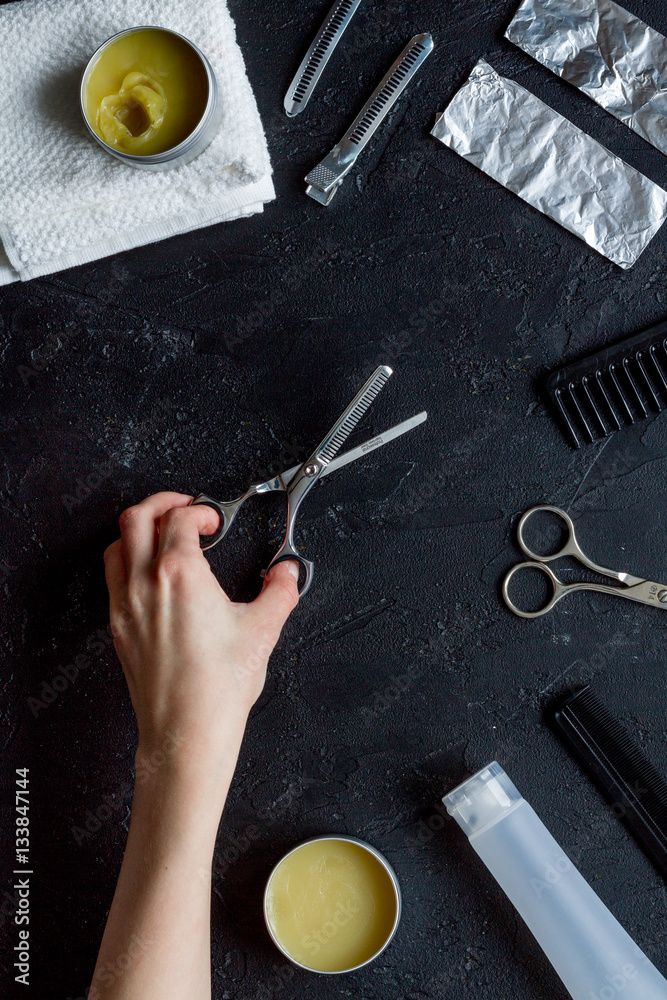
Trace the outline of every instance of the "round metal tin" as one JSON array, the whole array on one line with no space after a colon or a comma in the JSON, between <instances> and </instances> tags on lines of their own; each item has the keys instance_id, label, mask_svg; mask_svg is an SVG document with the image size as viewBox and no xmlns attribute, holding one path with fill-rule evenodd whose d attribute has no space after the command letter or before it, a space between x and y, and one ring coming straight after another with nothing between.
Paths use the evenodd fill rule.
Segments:
<instances>
[{"instance_id":1,"label":"round metal tin","mask_svg":"<svg viewBox=\"0 0 667 1000\"><path fill-rule=\"evenodd\" d=\"M402 901L400 888L396 874L386 858L375 848L366 842L354 837L338 834L316 836L302 842L286 853L277 863L272 870L266 884L263 900L263 911L265 924L272 941L281 952L293 965L321 975L336 975L352 972L365 966L376 959L387 947L395 935L401 917ZM315 969L297 961L282 946L274 934L269 922L267 912L267 899L269 886L276 871L285 860L304 846L318 841L344 841L354 843L365 849L378 860L389 876L393 888L396 905L396 913L392 928L381 948L374 954L363 962L346 969L331 971Z\"/></svg>"},{"instance_id":2,"label":"round metal tin","mask_svg":"<svg viewBox=\"0 0 667 1000\"><path fill-rule=\"evenodd\" d=\"M80 109L87 129L96 142L111 155L127 164L140 169L155 171L160 171L181 166L198 157L211 142L219 129L222 114L217 83L214 72L208 60L198 47L190 40L176 31L162 27L146 25L126 29L113 35L100 45L91 57L83 73L80 88ZM91 72L102 52L112 43L122 36L148 30L161 31L177 36L189 46L202 63L208 84L208 98L203 114L195 128L179 145L159 153L147 155L131 154L115 148L106 143L92 128L85 113L84 98L85 89Z\"/></svg>"}]
</instances>

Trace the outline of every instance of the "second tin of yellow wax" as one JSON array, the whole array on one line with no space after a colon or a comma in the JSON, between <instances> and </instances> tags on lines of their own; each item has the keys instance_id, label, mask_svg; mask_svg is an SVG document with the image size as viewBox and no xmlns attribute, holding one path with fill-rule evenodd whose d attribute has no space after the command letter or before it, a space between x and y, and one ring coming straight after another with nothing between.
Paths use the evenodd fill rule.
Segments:
<instances>
[{"instance_id":1,"label":"second tin of yellow wax","mask_svg":"<svg viewBox=\"0 0 667 1000\"><path fill-rule=\"evenodd\" d=\"M309 840L295 848L280 861L271 874L265 891L264 912L269 933L282 952L294 963L310 970L326 973L348 972L365 965L382 952L394 935L400 918L401 896L395 873L384 857L370 845L351 837L331 836Z\"/></svg>"}]
</instances>

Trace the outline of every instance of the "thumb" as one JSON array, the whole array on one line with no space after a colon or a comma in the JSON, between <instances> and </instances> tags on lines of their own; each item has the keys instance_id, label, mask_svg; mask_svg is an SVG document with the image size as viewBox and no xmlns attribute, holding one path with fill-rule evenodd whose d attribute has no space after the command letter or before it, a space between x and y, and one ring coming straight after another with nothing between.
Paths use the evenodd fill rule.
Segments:
<instances>
[{"instance_id":1,"label":"thumb","mask_svg":"<svg viewBox=\"0 0 667 1000\"><path fill-rule=\"evenodd\" d=\"M291 559L277 563L266 573L262 590L258 596L248 607L254 621L255 627L271 636L273 642L277 641L279 634L289 615L299 601L298 584L300 566L296 560Z\"/></svg>"}]
</instances>

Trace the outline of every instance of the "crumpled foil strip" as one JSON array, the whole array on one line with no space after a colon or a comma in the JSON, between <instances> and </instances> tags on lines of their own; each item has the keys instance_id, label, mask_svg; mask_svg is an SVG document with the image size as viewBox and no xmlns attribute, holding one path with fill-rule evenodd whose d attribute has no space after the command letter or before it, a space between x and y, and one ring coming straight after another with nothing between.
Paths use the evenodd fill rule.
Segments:
<instances>
[{"instance_id":1,"label":"crumpled foil strip","mask_svg":"<svg viewBox=\"0 0 667 1000\"><path fill-rule=\"evenodd\" d=\"M523 0L506 33L507 38L543 65L575 86L665 154L667 154L667 38L610 0Z\"/></svg>"},{"instance_id":2,"label":"crumpled foil strip","mask_svg":"<svg viewBox=\"0 0 667 1000\"><path fill-rule=\"evenodd\" d=\"M622 268L631 268L667 217L667 192L625 162L518 84L501 76L481 58L469 78L437 120L431 134L534 207L557 222Z\"/></svg>"}]
</instances>

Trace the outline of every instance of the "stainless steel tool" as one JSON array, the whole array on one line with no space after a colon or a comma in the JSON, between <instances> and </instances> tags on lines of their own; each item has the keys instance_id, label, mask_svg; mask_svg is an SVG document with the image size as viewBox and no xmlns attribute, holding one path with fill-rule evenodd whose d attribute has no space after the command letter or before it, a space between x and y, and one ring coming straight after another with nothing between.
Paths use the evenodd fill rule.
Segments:
<instances>
[{"instance_id":1,"label":"stainless steel tool","mask_svg":"<svg viewBox=\"0 0 667 1000\"><path fill-rule=\"evenodd\" d=\"M284 100L285 113L289 116L295 116L305 108L327 63L361 1L362 0L336 0L309 48L288 90Z\"/></svg>"},{"instance_id":2,"label":"stainless steel tool","mask_svg":"<svg viewBox=\"0 0 667 1000\"><path fill-rule=\"evenodd\" d=\"M299 593L304 594L312 581L313 563L305 559L294 547L293 533L295 520L300 504L318 479L380 447L424 422L428 416L424 411L341 455L338 451L392 374L392 368L380 366L362 387L336 423L314 452L300 465L285 471L265 482L251 485L238 499L227 502L219 502L202 493L195 497L192 504L205 504L215 509L220 518L220 527L214 535L200 539L202 549L211 548L224 538L231 526L241 505L248 499L256 495L279 491L287 493L287 524L284 542L272 560L270 566L285 559L296 559L306 575Z\"/></svg>"},{"instance_id":3,"label":"stainless steel tool","mask_svg":"<svg viewBox=\"0 0 667 1000\"><path fill-rule=\"evenodd\" d=\"M361 152L435 46L431 34L425 33L414 36L384 76L342 139L319 164L308 173L305 179L307 185L306 193L321 204L328 205Z\"/></svg>"},{"instance_id":4,"label":"stainless steel tool","mask_svg":"<svg viewBox=\"0 0 667 1000\"><path fill-rule=\"evenodd\" d=\"M667 610L667 585L639 578L625 572L615 571L596 564L585 555L578 542L573 521L563 509L549 505L539 505L525 512L518 523L517 534L518 544L529 560L517 564L506 574L502 586L502 595L509 609L519 616L525 618L535 618L547 613L566 595L579 591L590 590L618 596ZM565 542L557 551L546 555L537 554L526 545L523 534L526 522L538 512L551 512L565 523L567 531ZM534 611L525 611L517 607L509 596L509 585L515 574L526 569L538 569L547 576L552 586L552 595L544 606ZM572 557L589 569L601 575L617 580L622 586L608 585L590 582L578 582L564 586L546 563L565 556Z\"/></svg>"}]
</instances>

